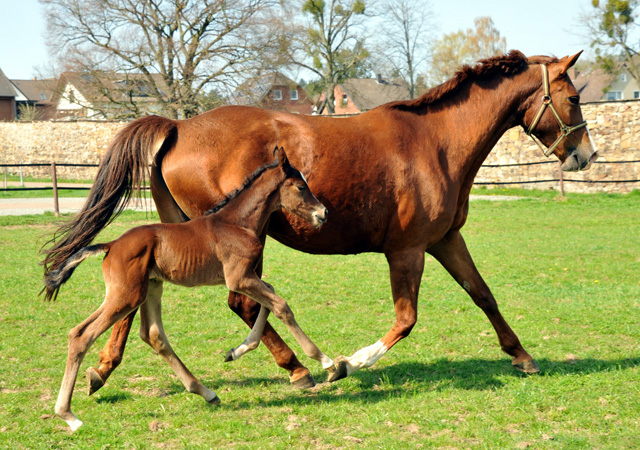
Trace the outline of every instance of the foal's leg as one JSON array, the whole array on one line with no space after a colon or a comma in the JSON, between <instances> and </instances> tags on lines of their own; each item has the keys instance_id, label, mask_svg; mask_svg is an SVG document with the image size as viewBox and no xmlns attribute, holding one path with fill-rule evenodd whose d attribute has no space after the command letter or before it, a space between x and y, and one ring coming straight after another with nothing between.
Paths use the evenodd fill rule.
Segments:
<instances>
[{"instance_id":1,"label":"foal's leg","mask_svg":"<svg viewBox=\"0 0 640 450\"><path fill-rule=\"evenodd\" d=\"M275 330L267 320L265 325L261 340L273 356L278 366L288 371L290 383L295 387L305 389L315 386L315 382L309 370L298 359L295 354ZM242 294L230 291L228 299L228 306L235 313L252 329L258 316L258 312L260 305L249 297ZM259 277L262 273L263 259L261 255L255 268L255 272ZM263 248L266 240L266 233L263 233L260 238Z\"/></svg>"},{"instance_id":2,"label":"foal's leg","mask_svg":"<svg viewBox=\"0 0 640 450\"><path fill-rule=\"evenodd\" d=\"M125 297L114 288L99 308L77 327L73 328L69 334L69 344L68 357L65 372L55 407L55 413L67 423L74 432L83 424L71 411L70 404L79 368L86 353L90 347L101 334L109 328L118 320L130 313L139 303L141 295L134 299L133 307L131 303L121 301ZM137 295L134 293L127 293L126 298Z\"/></svg>"},{"instance_id":3,"label":"foal's leg","mask_svg":"<svg viewBox=\"0 0 640 450\"><path fill-rule=\"evenodd\" d=\"M264 306L261 306L259 315L249 335L240 346L234 348L228 351L225 358L225 362L236 360L248 352L257 348L260 342L270 310Z\"/></svg>"},{"instance_id":4,"label":"foal's leg","mask_svg":"<svg viewBox=\"0 0 640 450\"><path fill-rule=\"evenodd\" d=\"M91 367L86 371L86 375L88 386L88 395L91 395L103 387L110 374L115 370L117 366L121 363L128 337L137 309L136 309L127 316L114 324L111 335L106 345L99 353L99 367Z\"/></svg>"},{"instance_id":5,"label":"foal's leg","mask_svg":"<svg viewBox=\"0 0 640 450\"><path fill-rule=\"evenodd\" d=\"M302 330L295 319L292 311L286 301L282 298L276 295L273 289L257 277L252 270L247 272L242 276L236 276L225 273L225 277L228 287L234 291L242 293L250 297L262 305L270 309L278 319L282 320L293 335L307 356L321 363L322 367L326 370L333 370L334 366L332 359L325 355Z\"/></svg>"},{"instance_id":6,"label":"foal's leg","mask_svg":"<svg viewBox=\"0 0 640 450\"><path fill-rule=\"evenodd\" d=\"M475 266L460 231L451 231L439 242L426 251L434 256L452 276L468 293L476 304L484 311L496 331L502 350L513 357L512 363L516 369L526 373L538 373L540 369L531 356L525 351L516 335L500 313L495 299Z\"/></svg>"},{"instance_id":7,"label":"foal's leg","mask_svg":"<svg viewBox=\"0 0 640 450\"><path fill-rule=\"evenodd\" d=\"M143 341L147 343L166 360L174 372L183 383L188 392L197 394L201 396L208 402L214 404L221 402L216 394L201 384L191 373L174 352L166 336L161 319L161 309L162 281L150 280L146 301L141 307L141 324L140 335Z\"/></svg>"},{"instance_id":8,"label":"foal's leg","mask_svg":"<svg viewBox=\"0 0 640 450\"><path fill-rule=\"evenodd\" d=\"M105 384L108 378L122 360L127 340L137 309L126 317L115 323L108 341L100 352L99 357L99 368L91 367L86 372L88 384L88 391L89 395L93 394ZM180 209L168 190L157 165L153 164L151 172L150 183L153 198L162 223L174 223L185 222L189 219Z\"/></svg>"},{"instance_id":9,"label":"foal's leg","mask_svg":"<svg viewBox=\"0 0 640 450\"><path fill-rule=\"evenodd\" d=\"M396 251L386 254L390 269L390 273L392 292L396 317L396 322L392 329L383 337L375 343L359 350L350 357L336 357L336 371L329 377L328 381L333 382L350 375L357 370L371 366L400 340L408 336L417 320L417 303L419 288L424 266L424 249L409 249L401 251Z\"/></svg>"}]
</instances>

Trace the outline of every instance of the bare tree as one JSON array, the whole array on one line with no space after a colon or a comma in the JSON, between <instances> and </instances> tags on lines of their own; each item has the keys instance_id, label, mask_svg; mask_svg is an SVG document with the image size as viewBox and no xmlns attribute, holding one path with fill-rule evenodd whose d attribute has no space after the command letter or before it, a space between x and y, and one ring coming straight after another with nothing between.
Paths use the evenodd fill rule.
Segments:
<instances>
[{"instance_id":1,"label":"bare tree","mask_svg":"<svg viewBox=\"0 0 640 450\"><path fill-rule=\"evenodd\" d=\"M478 60L505 53L506 49L506 40L495 27L490 17L481 17L474 20L475 28L446 34L433 45L432 64L429 75L430 84L438 84L450 78L458 68L466 64L472 64Z\"/></svg>"},{"instance_id":2,"label":"bare tree","mask_svg":"<svg viewBox=\"0 0 640 450\"><path fill-rule=\"evenodd\" d=\"M391 67L393 75L401 77L406 83L409 88L410 98L415 98L419 75L422 69L429 59L430 53L429 41L434 27L434 19L429 2L421 0L389 0L383 12L384 19L381 36L383 41L378 52Z\"/></svg>"},{"instance_id":3,"label":"bare tree","mask_svg":"<svg viewBox=\"0 0 640 450\"><path fill-rule=\"evenodd\" d=\"M295 1L301 8L302 15L294 14L283 19L282 33L280 50L284 58L283 63L292 64L311 72L318 77L321 90L326 94L326 107L330 113L335 112L334 102L335 98L334 89L342 80L356 76L363 69L365 61L369 54L365 47L361 31L362 22L366 17L364 0L304 0L303 2ZM301 24L301 17L306 19Z\"/></svg>"},{"instance_id":4,"label":"bare tree","mask_svg":"<svg viewBox=\"0 0 640 450\"><path fill-rule=\"evenodd\" d=\"M111 105L112 109L126 110L133 115L138 114L145 103L139 101L141 97L152 98L160 107L162 113L171 117L189 117L200 112L199 101L210 99L209 90L236 82L251 72L259 61L270 33L265 15L275 0L98 0L38 0L46 7L50 49L68 70L89 74L102 103Z\"/></svg>"},{"instance_id":5,"label":"bare tree","mask_svg":"<svg viewBox=\"0 0 640 450\"><path fill-rule=\"evenodd\" d=\"M636 81L640 81L640 60L637 56L640 49L640 37L638 33L638 8L640 4L639 0L608 0L604 3L597 0L592 0L593 9L582 15L581 19L583 26L587 33L586 39L596 51L596 61L607 73L616 73L624 66Z\"/></svg>"}]
</instances>

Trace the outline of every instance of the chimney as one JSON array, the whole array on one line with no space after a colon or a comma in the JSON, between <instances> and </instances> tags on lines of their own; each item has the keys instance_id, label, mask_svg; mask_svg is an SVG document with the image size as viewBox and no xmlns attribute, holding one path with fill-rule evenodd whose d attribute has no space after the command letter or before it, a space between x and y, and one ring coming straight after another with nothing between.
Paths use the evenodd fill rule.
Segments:
<instances>
[{"instance_id":1,"label":"chimney","mask_svg":"<svg viewBox=\"0 0 640 450\"><path fill-rule=\"evenodd\" d=\"M384 82L384 81L381 74L379 73L377 74L376 75L376 80L378 84L383 84Z\"/></svg>"}]
</instances>

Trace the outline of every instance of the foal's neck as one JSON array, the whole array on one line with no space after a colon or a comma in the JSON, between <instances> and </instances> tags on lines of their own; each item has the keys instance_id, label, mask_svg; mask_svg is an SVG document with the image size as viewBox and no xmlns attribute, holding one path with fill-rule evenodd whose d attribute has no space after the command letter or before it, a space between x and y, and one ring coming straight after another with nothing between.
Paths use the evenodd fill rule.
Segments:
<instances>
[{"instance_id":1,"label":"foal's neck","mask_svg":"<svg viewBox=\"0 0 640 450\"><path fill-rule=\"evenodd\" d=\"M256 232L258 235L262 232L271 213L277 209L278 196L277 194L279 186L281 180L277 179L269 173L264 173L253 182L251 186L243 191L220 210L212 215L218 219L238 225Z\"/></svg>"}]
</instances>

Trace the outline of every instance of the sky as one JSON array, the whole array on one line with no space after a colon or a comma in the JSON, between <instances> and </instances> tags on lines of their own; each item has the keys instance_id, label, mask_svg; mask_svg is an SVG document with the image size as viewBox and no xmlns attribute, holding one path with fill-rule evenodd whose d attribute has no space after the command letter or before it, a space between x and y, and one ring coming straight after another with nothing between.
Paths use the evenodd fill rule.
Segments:
<instances>
[{"instance_id":1,"label":"sky","mask_svg":"<svg viewBox=\"0 0 640 450\"><path fill-rule=\"evenodd\" d=\"M583 38L576 36L580 32L579 19L581 12L589 9L591 0L538 0L534 2L517 0L429 0L428 2L434 14L438 28L437 36L473 27L474 18L484 16L492 17L496 29L507 39L507 49L518 49L528 56L541 54L561 57L589 49ZM0 0L0 68L9 79L29 79L42 73L46 73L49 59L45 41L45 24L42 7L37 0Z\"/></svg>"}]
</instances>

